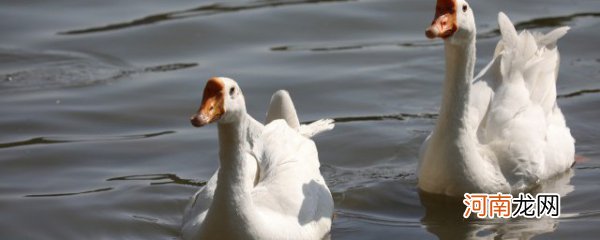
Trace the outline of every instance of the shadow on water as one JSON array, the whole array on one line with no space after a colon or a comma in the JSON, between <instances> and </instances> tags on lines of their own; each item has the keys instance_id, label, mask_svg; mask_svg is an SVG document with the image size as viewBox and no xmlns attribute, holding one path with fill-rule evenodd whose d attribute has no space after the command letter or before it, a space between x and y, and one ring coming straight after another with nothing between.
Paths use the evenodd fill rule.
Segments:
<instances>
[{"instance_id":1,"label":"shadow on water","mask_svg":"<svg viewBox=\"0 0 600 240\"><path fill-rule=\"evenodd\" d=\"M555 231L558 227L558 219L546 217L538 219L513 218L509 219L480 219L471 217L467 219L463 218L463 214L466 207L462 202L462 198L458 198L422 192L419 192L421 203L426 209L425 216L420 220L428 231L436 235L440 239L447 239L451 240L458 239L530 239L541 234ZM543 182L531 192L534 194L539 193L558 193L563 197L573 191L574 187L569 183L574 173L572 169L560 175ZM569 213L560 213L563 215L573 215Z\"/></svg>"},{"instance_id":2,"label":"shadow on water","mask_svg":"<svg viewBox=\"0 0 600 240\"><path fill-rule=\"evenodd\" d=\"M270 51L304 51L323 52L334 51L355 50L369 48L394 46L404 48L417 48L443 46L443 42L438 40L437 41L427 40L413 40L415 41L395 42L382 42L360 43L355 43L344 45L339 45L335 43L318 46L314 45L310 46L282 46L272 47ZM600 17L600 13L592 12L588 12L584 13L576 13L571 15L550 17L538 18L533 19L516 23L515 26L517 30L530 29L536 29L540 28L565 26L579 18L592 17ZM476 35L478 39L485 39L494 38L500 36L500 30L496 28Z\"/></svg>"},{"instance_id":3,"label":"shadow on water","mask_svg":"<svg viewBox=\"0 0 600 240\"><path fill-rule=\"evenodd\" d=\"M174 184L185 185L201 187L207 184L203 181L199 182L188 179L181 178L174 174L144 174L140 175L133 175L118 177L110 178L106 181L156 181L149 184L151 185L155 185Z\"/></svg>"},{"instance_id":4,"label":"shadow on water","mask_svg":"<svg viewBox=\"0 0 600 240\"><path fill-rule=\"evenodd\" d=\"M57 34L67 35L83 34L117 30L162 22L200 16L207 16L226 13L263 8L286 6L290 5L311 4L333 2L341 2L352 1L350 0L298 0L278 1L261 0L238 5L223 3L214 3L190 9L168 12L151 15L141 18L125 22L110 24L103 26L60 32Z\"/></svg>"},{"instance_id":5,"label":"shadow on water","mask_svg":"<svg viewBox=\"0 0 600 240\"><path fill-rule=\"evenodd\" d=\"M160 132L153 133L117 136L109 136L94 138L78 138L80 139L72 138L61 139L55 138L41 137L33 138L28 140L4 143L0 143L0 148L9 148L25 146L34 145L39 145L56 144L65 143L88 142L93 142L116 141L121 141L143 139L156 137L175 133L175 131L164 131Z\"/></svg>"}]
</instances>

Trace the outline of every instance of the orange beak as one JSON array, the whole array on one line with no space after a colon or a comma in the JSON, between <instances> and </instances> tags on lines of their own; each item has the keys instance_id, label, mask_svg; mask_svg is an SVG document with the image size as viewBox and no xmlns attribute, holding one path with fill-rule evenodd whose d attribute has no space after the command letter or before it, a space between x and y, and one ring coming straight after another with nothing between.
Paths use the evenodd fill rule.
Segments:
<instances>
[{"instance_id":1,"label":"orange beak","mask_svg":"<svg viewBox=\"0 0 600 240\"><path fill-rule=\"evenodd\" d=\"M193 115L190 119L193 126L197 127L201 127L208 124L216 121L220 119L225 112L224 105L224 85L222 81L218 78L211 78L207 83L204 90L203 97L201 105L196 114Z\"/></svg>"},{"instance_id":2,"label":"orange beak","mask_svg":"<svg viewBox=\"0 0 600 240\"><path fill-rule=\"evenodd\" d=\"M455 0L438 0L436 6L436 11L434 19L430 27L426 29L426 36L431 39L438 37L445 39L453 35L458 29L456 21L456 7Z\"/></svg>"}]
</instances>

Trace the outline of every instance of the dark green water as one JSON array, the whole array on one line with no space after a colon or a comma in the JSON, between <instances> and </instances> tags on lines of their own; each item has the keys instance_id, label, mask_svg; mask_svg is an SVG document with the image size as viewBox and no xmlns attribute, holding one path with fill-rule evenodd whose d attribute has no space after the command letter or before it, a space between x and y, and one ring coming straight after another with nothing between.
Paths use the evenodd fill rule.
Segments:
<instances>
[{"instance_id":1,"label":"dark green water","mask_svg":"<svg viewBox=\"0 0 600 240\"><path fill-rule=\"evenodd\" d=\"M544 31L556 26L569 25L573 29L559 43L562 59L558 85L559 101L577 143L577 153L587 158L569 173L546 184L544 190L563 193L561 219L497 221L462 220L459 205L434 196L420 196L416 188L417 150L433 126L441 97L444 63L442 42L425 40L424 29L432 20L435 0L311 1L290 0L226 1L216 2L183 0L29 1L0 0L0 239L178 239L181 217L187 200L217 168L217 135L215 126L194 129L187 119L198 107L205 81L212 76L227 76L236 79L244 90L249 113L263 120L271 94L278 89L287 89L295 100L302 122L331 116L340 120L335 130L316 138L324 175L335 198L336 214L331 239L491 239L495 238L578 239L597 239L600 232L600 130L600 4L597 0L551 1L470 1L478 23L478 70L488 63L498 38L496 18L498 11L505 11L519 26Z\"/></svg>"}]
</instances>

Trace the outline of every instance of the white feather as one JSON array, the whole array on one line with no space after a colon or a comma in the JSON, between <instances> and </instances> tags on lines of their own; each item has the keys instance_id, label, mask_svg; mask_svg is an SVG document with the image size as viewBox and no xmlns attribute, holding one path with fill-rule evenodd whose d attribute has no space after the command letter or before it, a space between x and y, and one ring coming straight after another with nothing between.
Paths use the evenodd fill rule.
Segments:
<instances>
[{"instance_id":1,"label":"white feather","mask_svg":"<svg viewBox=\"0 0 600 240\"><path fill-rule=\"evenodd\" d=\"M271 119L267 125L262 125L244 112L238 128L228 129L229 125L219 126L221 166L204 187L197 192L189 203L184 216L182 231L184 239L322 239L330 230L333 211L333 198L319 170L320 164L315 143L290 126L289 115L280 119ZM288 94L281 91L276 94L280 97ZM214 200L218 194L221 201ZM240 144L229 144L236 141ZM240 171L236 174L231 172Z\"/></svg>"},{"instance_id":2,"label":"white feather","mask_svg":"<svg viewBox=\"0 0 600 240\"><path fill-rule=\"evenodd\" d=\"M568 27L558 28L547 34L524 32L518 33L509 18L502 12L497 16L502 37L496 48L493 60L478 75L473 82L459 80L470 79L468 75L457 76L451 75L445 81L451 81L450 85L468 93L469 98L452 97L452 90L446 90L451 96L443 99L453 101L442 107L442 111L456 111L458 114L449 114L438 120L436 131L447 131L443 128L456 129L457 134L441 136L434 131L423 144L420 156L422 164L419 179L419 187L428 192L458 196L466 192L493 192L524 191L533 187L541 181L565 171L572 165L574 156L574 140L556 103L556 83L559 65L559 55L556 41L567 33ZM455 69L451 74L467 68L474 59L474 35L473 40L465 49L472 48L471 56L447 55L447 61L452 60L448 68ZM446 42L446 49L461 49ZM464 115L459 111L465 106Z\"/></svg>"},{"instance_id":3,"label":"white feather","mask_svg":"<svg viewBox=\"0 0 600 240\"><path fill-rule=\"evenodd\" d=\"M265 123L269 123L278 119L284 119L291 128L299 131L305 137L311 138L323 132L331 130L334 128L334 119L324 119L318 120L309 124L300 124L293 102L288 92L284 90L279 90L273 94L270 103Z\"/></svg>"}]
</instances>

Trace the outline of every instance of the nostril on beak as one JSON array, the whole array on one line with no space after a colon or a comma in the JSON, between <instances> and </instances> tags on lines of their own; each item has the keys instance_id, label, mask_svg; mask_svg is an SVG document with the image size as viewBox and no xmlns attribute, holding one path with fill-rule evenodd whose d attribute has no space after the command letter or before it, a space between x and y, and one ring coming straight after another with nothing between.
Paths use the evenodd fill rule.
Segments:
<instances>
[{"instance_id":1,"label":"nostril on beak","mask_svg":"<svg viewBox=\"0 0 600 240\"><path fill-rule=\"evenodd\" d=\"M437 37L437 33L439 32L438 28L434 26L431 26L426 29L425 34L429 39L435 39L433 38Z\"/></svg>"},{"instance_id":2,"label":"nostril on beak","mask_svg":"<svg viewBox=\"0 0 600 240\"><path fill-rule=\"evenodd\" d=\"M198 117L198 115L193 115L190 119L191 124L195 127L201 127L203 125Z\"/></svg>"}]
</instances>

